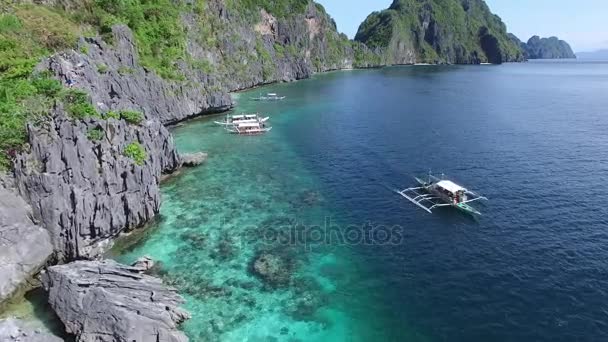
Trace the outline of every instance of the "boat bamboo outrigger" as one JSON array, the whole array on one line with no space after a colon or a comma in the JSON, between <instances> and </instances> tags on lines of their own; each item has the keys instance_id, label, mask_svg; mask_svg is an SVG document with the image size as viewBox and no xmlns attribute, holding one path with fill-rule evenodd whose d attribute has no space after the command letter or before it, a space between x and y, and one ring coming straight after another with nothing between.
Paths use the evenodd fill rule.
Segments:
<instances>
[{"instance_id":1,"label":"boat bamboo outrigger","mask_svg":"<svg viewBox=\"0 0 608 342\"><path fill-rule=\"evenodd\" d=\"M231 126L243 123L264 123L269 120L269 117L262 117L257 114L249 114L231 115L227 115L223 121L215 121L216 124L223 126Z\"/></svg>"},{"instance_id":2,"label":"boat bamboo outrigger","mask_svg":"<svg viewBox=\"0 0 608 342\"><path fill-rule=\"evenodd\" d=\"M449 180L437 177L433 175L429 172L427 180L415 177L420 186L406 189L397 192L402 196L431 214L434 208L452 206L468 214L481 215L479 211L469 205L469 203L481 200L489 200L485 197L477 194Z\"/></svg>"},{"instance_id":3,"label":"boat bamboo outrigger","mask_svg":"<svg viewBox=\"0 0 608 342\"><path fill-rule=\"evenodd\" d=\"M282 100L286 98L286 96L280 96L275 93L269 93L265 95L260 94L258 97L251 98L253 99L251 100L260 101L275 101Z\"/></svg>"},{"instance_id":4,"label":"boat bamboo outrigger","mask_svg":"<svg viewBox=\"0 0 608 342\"><path fill-rule=\"evenodd\" d=\"M247 122L245 123L241 123L230 126L226 126L226 130L231 133L235 134L244 135L258 135L263 134L270 131L273 127L266 127L266 123L254 122Z\"/></svg>"}]
</instances>

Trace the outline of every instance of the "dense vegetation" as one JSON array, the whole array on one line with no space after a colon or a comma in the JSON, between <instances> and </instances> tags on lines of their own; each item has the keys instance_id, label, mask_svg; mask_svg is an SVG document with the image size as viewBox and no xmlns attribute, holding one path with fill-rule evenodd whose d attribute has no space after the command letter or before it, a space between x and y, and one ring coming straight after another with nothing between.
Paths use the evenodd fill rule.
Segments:
<instances>
[{"instance_id":1,"label":"dense vegetation","mask_svg":"<svg viewBox=\"0 0 608 342\"><path fill-rule=\"evenodd\" d=\"M507 34L506 27L499 17L492 14L483 0L395 0L387 10L373 13L361 24L355 39L373 48L382 48L389 63L412 62L447 63L467 63L515 61L523 59L523 54L519 46L512 41Z\"/></svg>"},{"instance_id":2,"label":"dense vegetation","mask_svg":"<svg viewBox=\"0 0 608 342\"><path fill-rule=\"evenodd\" d=\"M77 37L80 33L78 26L71 22L66 20L62 14L49 8L37 6L18 6L20 7L3 8L4 13L0 14L0 170L10 166L10 158L21 149L26 140L26 122L41 123L49 114L56 101L70 96L70 92L66 92L58 81L51 79L48 74L34 73L34 68L41 58L56 50L74 47Z\"/></svg>"},{"instance_id":3,"label":"dense vegetation","mask_svg":"<svg viewBox=\"0 0 608 342\"><path fill-rule=\"evenodd\" d=\"M14 5L2 4L0 18L0 170L10 167L10 158L21 150L27 139L26 123L42 124L49 116L57 101L61 101L69 115L75 119L84 119L89 117L106 118L112 117L112 113L100 114L91 103L88 94L79 90L64 88L60 82L51 78L49 74L34 72L34 68L41 59L57 51L76 47L77 38L88 33L84 28L82 19L68 14L60 9L33 5ZM118 114L115 118L122 119L134 124L139 124L144 116L139 112L125 111ZM99 22L102 34L112 20L105 18ZM99 132L93 131L88 136L93 139L99 137ZM98 1L95 5L112 2ZM162 65L163 61L150 58ZM96 12L97 7L92 7L91 13ZM144 47L149 48L153 43Z\"/></svg>"},{"instance_id":4,"label":"dense vegetation","mask_svg":"<svg viewBox=\"0 0 608 342\"><path fill-rule=\"evenodd\" d=\"M522 46L525 51L528 58L531 59L551 59L572 58L576 58L576 56L568 43L556 37L542 38L538 36L534 36L529 39L527 43L522 43Z\"/></svg>"}]
</instances>

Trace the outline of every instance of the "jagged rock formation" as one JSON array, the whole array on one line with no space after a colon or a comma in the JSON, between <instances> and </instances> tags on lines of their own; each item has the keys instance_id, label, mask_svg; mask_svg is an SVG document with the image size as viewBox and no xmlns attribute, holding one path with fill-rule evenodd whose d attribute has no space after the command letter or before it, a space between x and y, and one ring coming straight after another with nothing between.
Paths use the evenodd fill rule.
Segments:
<instances>
[{"instance_id":1,"label":"jagged rock formation","mask_svg":"<svg viewBox=\"0 0 608 342\"><path fill-rule=\"evenodd\" d=\"M162 280L140 273L141 269L119 264L113 261L78 261L70 264L50 267L43 277L43 283L49 294L49 303L65 325L68 333L75 335L77 342L153 341L160 342L182 342L189 340L178 328L178 325L189 318L189 314L178 307L184 302L174 289L163 286Z\"/></svg>"},{"instance_id":2,"label":"jagged rock formation","mask_svg":"<svg viewBox=\"0 0 608 342\"><path fill-rule=\"evenodd\" d=\"M506 27L499 17L493 14L483 0L394 0L389 9L373 13L361 24L355 39L373 48L381 50L386 64L437 63L462 64L497 63L525 60L521 48L511 40L507 34Z\"/></svg>"},{"instance_id":3,"label":"jagged rock formation","mask_svg":"<svg viewBox=\"0 0 608 342\"><path fill-rule=\"evenodd\" d=\"M140 66L135 41L131 31L126 25L115 25L112 30L114 45L108 45L100 37L81 39L80 46L86 46L87 54L70 51L57 54L42 62L38 69L51 71L55 76L67 84L68 80L74 82L74 86L84 90L91 95L93 103L102 111L128 109L142 111L147 118L159 120L164 124L170 124L193 116L228 110L233 106L230 96L220 88L217 79L199 71L191 74L192 81L188 83L166 80Z\"/></svg>"},{"instance_id":4,"label":"jagged rock formation","mask_svg":"<svg viewBox=\"0 0 608 342\"><path fill-rule=\"evenodd\" d=\"M55 118L46 125L29 125L28 130L31 152L20 154L15 162L14 171L19 192L32 206L34 216L49 232L59 260L70 260L95 257L108 246L112 238L125 229L139 227L153 218L160 208L159 180L162 172L171 172L179 166L179 159L171 136L159 121L150 120L138 125L129 124L123 120L101 120L93 119L78 121L67 119L59 107ZM141 166L124 154L125 147L134 142L139 143L147 155ZM100 141L89 140L88 134L92 129L101 129L104 133Z\"/></svg>"},{"instance_id":5,"label":"jagged rock formation","mask_svg":"<svg viewBox=\"0 0 608 342\"><path fill-rule=\"evenodd\" d=\"M528 59L553 59L576 58L576 56L568 43L556 37L542 38L538 36L534 36L529 39L527 43L520 43L525 52Z\"/></svg>"},{"instance_id":6,"label":"jagged rock formation","mask_svg":"<svg viewBox=\"0 0 608 342\"><path fill-rule=\"evenodd\" d=\"M343 34L338 33L335 23L322 6L312 1L292 0L276 1L275 6L281 4L298 10L288 13L281 13L278 9L262 5L250 6L252 2L242 1L235 1L235 5L228 5L226 1L210 0L204 13L188 13L182 16L182 22L188 33L187 51L195 60L207 60L215 72L223 81L228 90L233 91L252 87L277 81L291 81L310 77L315 72L362 67L377 66L380 61L374 53L361 44L351 41ZM205 27L198 24L202 20L208 22L216 29L211 39L218 44L206 44L199 38L204 35Z\"/></svg>"},{"instance_id":7,"label":"jagged rock formation","mask_svg":"<svg viewBox=\"0 0 608 342\"><path fill-rule=\"evenodd\" d=\"M233 104L227 92L245 89L277 81L291 81L310 77L315 72L348 68L374 66L374 54L361 44L350 42L347 37L338 33L335 24L320 5L309 2L304 12L294 14L289 17L278 18L258 7L251 9L227 6L224 1L210 0L203 12L185 11L181 14L180 23L186 33L186 57L197 62L175 61L184 80L163 79L151 70L142 67L139 60L137 43L130 28L125 25L112 26L112 44L108 44L100 37L82 38L79 43L79 52L73 51L56 54L44 62L38 69L49 70L66 84L69 80L75 82L75 86L90 93L94 104L102 111L112 109L134 109L143 111L147 118L159 119L163 124L170 124L198 115L229 110ZM208 23L215 28L211 34L205 31L210 28L200 22Z\"/></svg>"},{"instance_id":8,"label":"jagged rock formation","mask_svg":"<svg viewBox=\"0 0 608 342\"><path fill-rule=\"evenodd\" d=\"M12 318L0 321L0 341L7 342L63 342L63 339L40 331L29 327L23 322Z\"/></svg>"},{"instance_id":9,"label":"jagged rock formation","mask_svg":"<svg viewBox=\"0 0 608 342\"><path fill-rule=\"evenodd\" d=\"M46 230L34 224L30 218L29 206L18 196L0 185L0 304L17 291L43 267L53 251L49 235Z\"/></svg>"}]
</instances>

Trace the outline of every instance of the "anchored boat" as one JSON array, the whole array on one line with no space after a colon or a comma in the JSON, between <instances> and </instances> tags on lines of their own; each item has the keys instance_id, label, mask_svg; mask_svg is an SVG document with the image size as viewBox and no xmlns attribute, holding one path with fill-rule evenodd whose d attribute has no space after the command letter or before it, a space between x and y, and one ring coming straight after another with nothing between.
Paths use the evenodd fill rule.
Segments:
<instances>
[{"instance_id":1,"label":"anchored boat","mask_svg":"<svg viewBox=\"0 0 608 342\"><path fill-rule=\"evenodd\" d=\"M402 196L426 211L432 214L432 210L439 207L444 207L451 206L469 214L478 215L482 215L479 211L469 205L469 203L481 200L489 200L485 197L477 194L449 180L437 177L429 173L427 179L415 178L419 186L406 189L397 192Z\"/></svg>"},{"instance_id":2,"label":"anchored boat","mask_svg":"<svg viewBox=\"0 0 608 342\"><path fill-rule=\"evenodd\" d=\"M269 93L265 95L260 94L259 97L252 98L252 100L259 101L275 101L282 100L286 98L286 96L280 96L275 93Z\"/></svg>"},{"instance_id":3,"label":"anchored boat","mask_svg":"<svg viewBox=\"0 0 608 342\"><path fill-rule=\"evenodd\" d=\"M244 123L240 123L229 126L226 126L226 130L231 133L235 134L244 135L258 135L263 134L270 131L273 127L267 127L265 123L259 122L246 122Z\"/></svg>"},{"instance_id":4,"label":"anchored boat","mask_svg":"<svg viewBox=\"0 0 608 342\"><path fill-rule=\"evenodd\" d=\"M227 115L223 121L215 121L216 124L223 126L231 126L243 123L264 123L269 120L269 117L262 117L257 114L241 114L239 115Z\"/></svg>"}]
</instances>

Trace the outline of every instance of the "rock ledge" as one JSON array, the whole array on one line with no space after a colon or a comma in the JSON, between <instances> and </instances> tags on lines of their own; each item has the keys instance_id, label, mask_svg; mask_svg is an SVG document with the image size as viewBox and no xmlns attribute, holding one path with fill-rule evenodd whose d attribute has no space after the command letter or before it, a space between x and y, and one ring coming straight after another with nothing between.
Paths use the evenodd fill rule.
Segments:
<instances>
[{"instance_id":1,"label":"rock ledge","mask_svg":"<svg viewBox=\"0 0 608 342\"><path fill-rule=\"evenodd\" d=\"M122 265L110 260L102 261L77 261L69 264L50 267L41 279L49 294L49 303L65 325L67 332L76 336L78 342L150 341L165 342L184 342L189 340L184 333L178 330L178 325L190 317L188 313L179 307L184 301L174 289L164 286L160 279L140 273L140 268Z\"/></svg>"}]
</instances>

